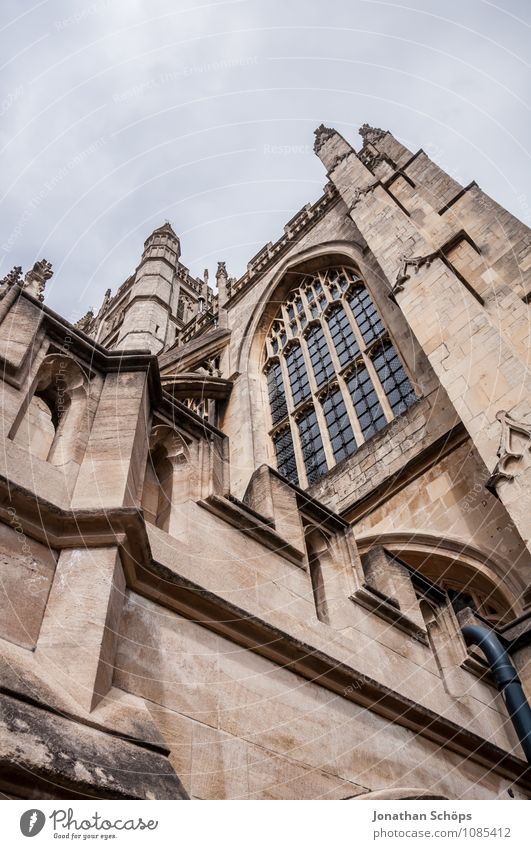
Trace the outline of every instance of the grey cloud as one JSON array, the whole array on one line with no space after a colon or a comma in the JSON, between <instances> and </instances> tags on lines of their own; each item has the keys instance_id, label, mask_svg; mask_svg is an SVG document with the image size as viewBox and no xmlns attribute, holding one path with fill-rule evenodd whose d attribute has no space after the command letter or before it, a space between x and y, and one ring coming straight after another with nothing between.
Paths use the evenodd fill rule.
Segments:
<instances>
[{"instance_id":1,"label":"grey cloud","mask_svg":"<svg viewBox=\"0 0 531 849\"><path fill-rule=\"evenodd\" d=\"M280 234L285 221L306 202L319 196L326 174L311 150L315 125L331 124L357 145L357 128L364 121L389 128L413 150L422 147L464 183L473 179L518 217L530 219L529 159L529 66L526 61L530 25L528 3L450 2L331 0L324 4L306 0L194 3L190 0L77 0L58 0L52 4L7 3L3 4L3 73L0 100L2 173L0 251L3 274L15 263L27 267L43 255L56 267L48 303L72 320L99 303L106 287L116 288L134 268L147 233L168 218L182 238L183 260L196 273L224 258L231 274L240 274L259 246Z\"/></svg>"}]
</instances>

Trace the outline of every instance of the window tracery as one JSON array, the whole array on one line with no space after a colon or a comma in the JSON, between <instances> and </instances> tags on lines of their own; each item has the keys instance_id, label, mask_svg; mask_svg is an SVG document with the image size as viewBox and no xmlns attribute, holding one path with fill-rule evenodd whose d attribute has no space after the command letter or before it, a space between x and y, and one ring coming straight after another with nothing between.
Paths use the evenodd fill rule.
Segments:
<instances>
[{"instance_id":1,"label":"window tracery","mask_svg":"<svg viewBox=\"0 0 531 849\"><path fill-rule=\"evenodd\" d=\"M334 465L349 456L397 416L401 415L417 399L413 387L368 289L356 270L344 265L305 275L281 305L267 335L264 368L270 407L271 434L279 471L291 480L304 486L313 483Z\"/></svg>"}]
</instances>

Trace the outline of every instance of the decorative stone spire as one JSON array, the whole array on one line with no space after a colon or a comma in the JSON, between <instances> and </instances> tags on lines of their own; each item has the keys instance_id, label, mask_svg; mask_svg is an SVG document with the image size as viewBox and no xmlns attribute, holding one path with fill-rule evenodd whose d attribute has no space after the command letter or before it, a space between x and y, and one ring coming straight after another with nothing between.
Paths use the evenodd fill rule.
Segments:
<instances>
[{"instance_id":1,"label":"decorative stone spire","mask_svg":"<svg viewBox=\"0 0 531 849\"><path fill-rule=\"evenodd\" d=\"M314 132L316 137L314 143L314 152L318 153L321 148L326 141L337 132L332 128L325 127L322 123Z\"/></svg>"},{"instance_id":2,"label":"decorative stone spire","mask_svg":"<svg viewBox=\"0 0 531 849\"><path fill-rule=\"evenodd\" d=\"M218 325L221 327L225 327L228 325L228 321L225 308L226 303L230 297L230 286L225 262L221 260L218 264L218 268L216 274L216 279L218 291Z\"/></svg>"},{"instance_id":3,"label":"decorative stone spire","mask_svg":"<svg viewBox=\"0 0 531 849\"><path fill-rule=\"evenodd\" d=\"M0 280L0 285L9 287L15 285L22 285L22 266L14 266L11 270L5 277Z\"/></svg>"},{"instance_id":4,"label":"decorative stone spire","mask_svg":"<svg viewBox=\"0 0 531 849\"><path fill-rule=\"evenodd\" d=\"M94 319L94 313L92 309L89 309L82 318L77 321L74 326L83 332L89 333L92 327L92 323Z\"/></svg>"},{"instance_id":5,"label":"decorative stone spire","mask_svg":"<svg viewBox=\"0 0 531 849\"><path fill-rule=\"evenodd\" d=\"M111 299L111 290L109 287L105 292L104 298L98 312L98 317L104 314L106 310Z\"/></svg>"},{"instance_id":6,"label":"decorative stone spire","mask_svg":"<svg viewBox=\"0 0 531 849\"><path fill-rule=\"evenodd\" d=\"M40 301L44 301L44 292L47 281L53 276L53 272L51 263L43 259L34 264L33 268L25 275L24 284L24 289Z\"/></svg>"},{"instance_id":7,"label":"decorative stone spire","mask_svg":"<svg viewBox=\"0 0 531 849\"><path fill-rule=\"evenodd\" d=\"M364 144L369 143L373 143L385 136L388 131L378 128L372 127L366 123L359 128L359 134L361 135Z\"/></svg>"}]
</instances>

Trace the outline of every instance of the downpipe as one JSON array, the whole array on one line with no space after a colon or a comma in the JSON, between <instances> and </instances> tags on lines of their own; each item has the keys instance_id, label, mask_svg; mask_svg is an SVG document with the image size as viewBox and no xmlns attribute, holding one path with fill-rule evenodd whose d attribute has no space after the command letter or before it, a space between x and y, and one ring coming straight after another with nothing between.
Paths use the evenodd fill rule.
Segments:
<instances>
[{"instance_id":1,"label":"downpipe","mask_svg":"<svg viewBox=\"0 0 531 849\"><path fill-rule=\"evenodd\" d=\"M504 699L511 720L517 734L528 763L531 764L531 709L525 695L516 670L507 652L496 635L488 628L477 625L464 625L461 630L467 646L476 645L482 650L488 662L497 687Z\"/></svg>"}]
</instances>

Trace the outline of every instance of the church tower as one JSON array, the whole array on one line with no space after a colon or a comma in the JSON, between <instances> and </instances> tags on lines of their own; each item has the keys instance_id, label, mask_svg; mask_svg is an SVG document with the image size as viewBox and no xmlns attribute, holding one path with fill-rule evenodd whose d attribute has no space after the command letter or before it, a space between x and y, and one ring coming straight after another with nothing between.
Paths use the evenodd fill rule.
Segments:
<instances>
[{"instance_id":1,"label":"church tower","mask_svg":"<svg viewBox=\"0 0 531 849\"><path fill-rule=\"evenodd\" d=\"M154 230L145 242L141 262L136 270L116 346L122 350L148 350L152 353L158 353L167 343L170 316L175 298L176 273L180 254L180 242L169 222Z\"/></svg>"}]
</instances>

